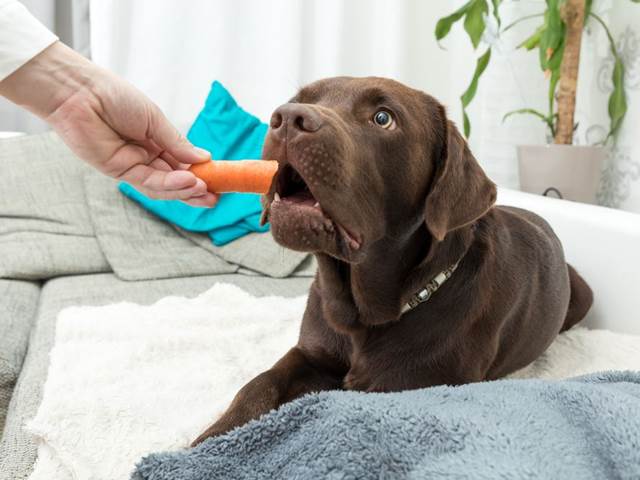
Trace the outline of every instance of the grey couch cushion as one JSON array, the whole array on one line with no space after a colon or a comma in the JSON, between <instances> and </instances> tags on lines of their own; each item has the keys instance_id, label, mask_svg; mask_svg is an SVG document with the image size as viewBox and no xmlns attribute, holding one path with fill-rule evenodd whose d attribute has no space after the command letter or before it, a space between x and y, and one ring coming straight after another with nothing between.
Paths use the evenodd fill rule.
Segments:
<instances>
[{"instance_id":1,"label":"grey couch cushion","mask_svg":"<svg viewBox=\"0 0 640 480\"><path fill-rule=\"evenodd\" d=\"M309 258L307 254L286 250L275 243L270 234L254 234L246 236L223 247L215 247L206 235L179 231L128 199L117 190L117 182L100 174L76 158L54 132L40 135L19 137L0 140L0 278L43 279L59 276L114 271L120 278L128 280L143 280L236 272L239 267L273 277L285 277L296 271L307 271L300 265Z\"/></svg>"},{"instance_id":2,"label":"grey couch cushion","mask_svg":"<svg viewBox=\"0 0 640 480\"><path fill-rule=\"evenodd\" d=\"M99 243L109 263L118 277L125 280L144 280L213 274L230 273L237 271L238 266L230 263L179 234L170 224L151 214L119 192L116 181L97 172L87 172L85 176L85 185L91 220Z\"/></svg>"},{"instance_id":3,"label":"grey couch cushion","mask_svg":"<svg viewBox=\"0 0 640 480\"><path fill-rule=\"evenodd\" d=\"M186 231L175 227L180 233L198 245L231 263L239 265L254 272L272 277L281 278L289 276L297 272L302 272L301 276L308 274L308 267L312 262L310 254L287 249L277 244L270 233L251 233L220 247L214 245L206 235Z\"/></svg>"},{"instance_id":4,"label":"grey couch cushion","mask_svg":"<svg viewBox=\"0 0 640 480\"><path fill-rule=\"evenodd\" d=\"M3 438L0 444L0 480L22 480L27 478L32 469L36 454L36 447L31 437L20 428L26 421L34 416L39 405L48 368L48 356L54 340L55 322L58 312L63 308L74 305L101 305L125 300L145 304L151 303L167 295L195 296L209 288L216 282L226 282L235 284L255 295L269 295L296 296L307 292L311 278L297 278L275 279L266 277L235 274L134 282L127 282L120 280L112 274L64 277L48 281L42 289L39 308L31 339L30 346L10 406Z\"/></svg>"},{"instance_id":5,"label":"grey couch cushion","mask_svg":"<svg viewBox=\"0 0 640 480\"><path fill-rule=\"evenodd\" d=\"M8 405L26 353L29 335L36 313L40 291L39 284L32 282L0 279L0 433L3 429Z\"/></svg>"},{"instance_id":6,"label":"grey couch cushion","mask_svg":"<svg viewBox=\"0 0 640 480\"><path fill-rule=\"evenodd\" d=\"M308 275L309 254L288 250L276 243L270 233L255 233L244 236L222 247L214 246L207 234L188 232L172 225L147 211L118 191L117 182L96 172L86 172L85 185L90 215L98 241L115 274L124 280L142 280L179 277L191 275L205 275L237 272L239 267L272 277L286 277L297 271L304 272L300 275Z\"/></svg>"},{"instance_id":7,"label":"grey couch cushion","mask_svg":"<svg viewBox=\"0 0 640 480\"><path fill-rule=\"evenodd\" d=\"M281 278L296 272L301 276L309 276L310 255L285 249L276 243L269 233L261 234L255 233L244 236L222 247L215 246L206 234L188 232L173 226L152 214L120 193L117 188L117 182L96 172L86 172L85 185L89 210L95 233L102 249L117 276L126 280L142 280L228 273L236 272L240 267L264 275Z\"/></svg>"},{"instance_id":8,"label":"grey couch cushion","mask_svg":"<svg viewBox=\"0 0 640 480\"><path fill-rule=\"evenodd\" d=\"M0 140L0 278L43 279L59 275L111 271L94 235L84 195L83 174L89 167L77 159L53 132L40 135L15 137Z\"/></svg>"}]
</instances>

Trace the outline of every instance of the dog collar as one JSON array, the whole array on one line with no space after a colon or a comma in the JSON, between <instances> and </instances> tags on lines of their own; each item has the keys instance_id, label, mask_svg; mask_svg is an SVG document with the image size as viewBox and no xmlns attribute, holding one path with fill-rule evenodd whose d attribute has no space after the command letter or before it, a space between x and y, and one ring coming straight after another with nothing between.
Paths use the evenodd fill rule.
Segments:
<instances>
[{"instance_id":1,"label":"dog collar","mask_svg":"<svg viewBox=\"0 0 640 480\"><path fill-rule=\"evenodd\" d=\"M435 277L423 288L414 294L402 308L401 311L401 315L413 309L430 298L434 292L438 290L451 276L458 267L459 262L457 262L441 272Z\"/></svg>"}]
</instances>

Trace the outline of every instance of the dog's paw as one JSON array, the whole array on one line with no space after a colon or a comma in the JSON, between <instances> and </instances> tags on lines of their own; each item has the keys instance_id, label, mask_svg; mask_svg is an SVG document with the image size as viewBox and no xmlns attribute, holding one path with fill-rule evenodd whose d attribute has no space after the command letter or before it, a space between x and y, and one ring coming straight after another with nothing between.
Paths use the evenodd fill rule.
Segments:
<instances>
[{"instance_id":1,"label":"dog's paw","mask_svg":"<svg viewBox=\"0 0 640 480\"><path fill-rule=\"evenodd\" d=\"M228 432L230 429L218 424L221 422L216 422L208 428L202 433L191 443L190 447L194 447L200 444L209 438L211 438L222 435Z\"/></svg>"},{"instance_id":2,"label":"dog's paw","mask_svg":"<svg viewBox=\"0 0 640 480\"><path fill-rule=\"evenodd\" d=\"M366 391L371 383L369 378L365 376L356 374L353 370L348 372L343 381L343 387L345 390L362 391Z\"/></svg>"}]
</instances>

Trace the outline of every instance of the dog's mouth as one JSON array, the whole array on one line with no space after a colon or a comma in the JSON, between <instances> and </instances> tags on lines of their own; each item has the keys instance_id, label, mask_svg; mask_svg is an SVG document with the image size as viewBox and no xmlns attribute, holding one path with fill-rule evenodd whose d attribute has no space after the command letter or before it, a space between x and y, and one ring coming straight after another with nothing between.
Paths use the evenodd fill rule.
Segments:
<instances>
[{"instance_id":1,"label":"dog's mouth","mask_svg":"<svg viewBox=\"0 0 640 480\"><path fill-rule=\"evenodd\" d=\"M278 173L276 180L276 188L274 194L274 200L287 202L305 206L309 206L321 210L319 203L303 178L290 164L285 164Z\"/></svg>"},{"instance_id":2,"label":"dog's mouth","mask_svg":"<svg viewBox=\"0 0 640 480\"><path fill-rule=\"evenodd\" d=\"M285 232L279 232L278 237L285 244L298 244L301 239L304 243L300 246L303 250L307 241L309 249L313 249L313 243L310 239L310 235L328 237L332 238L346 250L355 251L359 250L362 244L361 236L355 234L334 219L322 205L314 192L299 172L289 163L281 164L273 184L271 193L267 195L265 217L283 224L277 226L284 227ZM303 237L295 239L290 237L294 235Z\"/></svg>"}]
</instances>

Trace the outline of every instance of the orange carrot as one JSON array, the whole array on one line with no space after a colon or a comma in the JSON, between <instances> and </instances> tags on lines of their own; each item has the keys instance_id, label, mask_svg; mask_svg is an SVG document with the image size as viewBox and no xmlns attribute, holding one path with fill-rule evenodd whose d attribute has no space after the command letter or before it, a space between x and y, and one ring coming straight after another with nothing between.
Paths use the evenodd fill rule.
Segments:
<instances>
[{"instance_id":1,"label":"orange carrot","mask_svg":"<svg viewBox=\"0 0 640 480\"><path fill-rule=\"evenodd\" d=\"M206 183L208 191L213 193L236 192L249 192L266 194L271 186L272 180L278 168L278 162L273 160L239 160L233 161L216 160L207 162L193 164L189 170Z\"/></svg>"}]
</instances>

